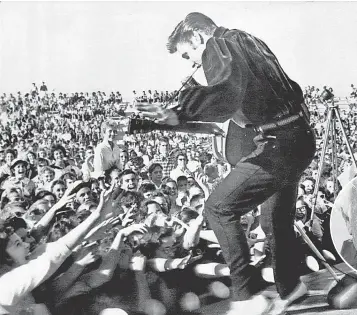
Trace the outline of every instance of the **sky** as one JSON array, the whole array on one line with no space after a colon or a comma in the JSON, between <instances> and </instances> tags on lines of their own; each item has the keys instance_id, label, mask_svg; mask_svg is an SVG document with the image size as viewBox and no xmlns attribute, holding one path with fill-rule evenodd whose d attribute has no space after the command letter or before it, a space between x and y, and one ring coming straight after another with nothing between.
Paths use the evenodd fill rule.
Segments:
<instances>
[{"instance_id":1,"label":"sky","mask_svg":"<svg viewBox=\"0 0 357 315\"><path fill-rule=\"evenodd\" d=\"M38 85L45 81L50 91L63 92L119 91L126 97L130 97L133 90L174 90L180 87L182 79L191 74L192 69L189 63L175 55L170 55L166 49L167 38L179 21L191 12L198 11L209 16L220 26L244 30L262 39L276 55L288 76L302 86L313 85L321 87L325 85L332 86L336 96L348 96L351 90L351 83L357 84L357 2L193 2L104 2L2 2L0 4L0 93L5 92L29 91L32 81ZM197 79L202 82L202 73L198 73Z\"/></svg>"}]
</instances>

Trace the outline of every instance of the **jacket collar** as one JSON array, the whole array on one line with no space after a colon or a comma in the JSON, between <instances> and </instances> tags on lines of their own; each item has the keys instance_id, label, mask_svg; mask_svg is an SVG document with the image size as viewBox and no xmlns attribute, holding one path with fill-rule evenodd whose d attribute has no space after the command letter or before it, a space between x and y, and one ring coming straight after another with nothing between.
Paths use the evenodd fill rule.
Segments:
<instances>
[{"instance_id":1,"label":"jacket collar","mask_svg":"<svg viewBox=\"0 0 357 315\"><path fill-rule=\"evenodd\" d=\"M217 27L213 35L213 37L222 37L224 34L225 33L229 30L228 29L224 27Z\"/></svg>"}]
</instances>

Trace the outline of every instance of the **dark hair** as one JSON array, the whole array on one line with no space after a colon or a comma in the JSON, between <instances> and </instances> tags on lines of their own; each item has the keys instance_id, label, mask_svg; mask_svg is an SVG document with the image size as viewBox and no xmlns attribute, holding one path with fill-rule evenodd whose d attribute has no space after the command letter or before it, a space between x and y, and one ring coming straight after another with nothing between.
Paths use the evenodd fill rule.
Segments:
<instances>
[{"instance_id":1,"label":"dark hair","mask_svg":"<svg viewBox=\"0 0 357 315\"><path fill-rule=\"evenodd\" d=\"M16 230L20 229L21 228L27 229L28 227L26 221L22 218L15 216L10 216L5 220L4 225L6 227L11 227L14 231L16 234Z\"/></svg>"},{"instance_id":2,"label":"dark hair","mask_svg":"<svg viewBox=\"0 0 357 315\"><path fill-rule=\"evenodd\" d=\"M174 162L175 160L175 166L176 168L178 164L178 160L179 156L183 156L185 159L187 163L187 159L188 160L186 153L182 151L178 151L177 153L176 151Z\"/></svg>"},{"instance_id":3,"label":"dark hair","mask_svg":"<svg viewBox=\"0 0 357 315\"><path fill-rule=\"evenodd\" d=\"M0 213L0 221L1 219L5 220L15 215L18 216L22 216L25 212L25 206L23 202L11 202L6 204ZM15 212L15 210L20 207L21 211Z\"/></svg>"},{"instance_id":4,"label":"dark hair","mask_svg":"<svg viewBox=\"0 0 357 315\"><path fill-rule=\"evenodd\" d=\"M0 266L2 266L6 264L9 264L9 257L7 253L6 254L6 250L9 240L10 236L14 233L14 229L11 227L5 225L5 221L0 219Z\"/></svg>"},{"instance_id":5,"label":"dark hair","mask_svg":"<svg viewBox=\"0 0 357 315\"><path fill-rule=\"evenodd\" d=\"M163 171L163 166L159 163L154 163L152 164L151 164L148 170L149 175L151 175L155 169L156 167L160 167Z\"/></svg>"},{"instance_id":6,"label":"dark hair","mask_svg":"<svg viewBox=\"0 0 357 315\"><path fill-rule=\"evenodd\" d=\"M301 201L305 207L306 209L306 214L307 216L305 217L310 218L311 216L311 214L312 210L306 201L305 201L303 196L301 196L297 198L296 202L299 201Z\"/></svg>"},{"instance_id":7,"label":"dark hair","mask_svg":"<svg viewBox=\"0 0 357 315\"><path fill-rule=\"evenodd\" d=\"M176 181L170 178L168 179L166 179L164 183L163 181L161 185L161 189L164 193L164 194L169 196L170 194L170 190L167 186L168 183L174 183L177 191L177 185Z\"/></svg>"},{"instance_id":8,"label":"dark hair","mask_svg":"<svg viewBox=\"0 0 357 315\"><path fill-rule=\"evenodd\" d=\"M56 180L52 182L51 187L51 191L52 191L55 185L59 184L64 186L65 188L66 186L66 184L61 180Z\"/></svg>"},{"instance_id":9,"label":"dark hair","mask_svg":"<svg viewBox=\"0 0 357 315\"><path fill-rule=\"evenodd\" d=\"M119 176L121 180L123 176L127 175L132 174L136 176L137 176L137 173L130 169L126 169L122 171Z\"/></svg>"},{"instance_id":10,"label":"dark hair","mask_svg":"<svg viewBox=\"0 0 357 315\"><path fill-rule=\"evenodd\" d=\"M303 181L307 181L307 180L311 181L315 186L316 182L316 180L312 177L309 176L305 177Z\"/></svg>"},{"instance_id":11,"label":"dark hair","mask_svg":"<svg viewBox=\"0 0 357 315\"><path fill-rule=\"evenodd\" d=\"M144 217L146 217L148 213L148 206L151 204L155 204L159 206L162 212L162 210L161 205L157 202L155 200L149 199L147 200L145 200L142 204L140 208L140 214Z\"/></svg>"},{"instance_id":12,"label":"dark hair","mask_svg":"<svg viewBox=\"0 0 357 315\"><path fill-rule=\"evenodd\" d=\"M76 175L73 174L75 173L73 173L69 172L65 173L58 179L64 181L65 183L67 179L70 179L75 181L77 179Z\"/></svg>"},{"instance_id":13,"label":"dark hair","mask_svg":"<svg viewBox=\"0 0 357 315\"><path fill-rule=\"evenodd\" d=\"M200 200L200 199L205 198L204 194L197 194L195 195L190 198L190 206L193 207L194 207L194 204Z\"/></svg>"},{"instance_id":14,"label":"dark hair","mask_svg":"<svg viewBox=\"0 0 357 315\"><path fill-rule=\"evenodd\" d=\"M10 149L6 149L5 154L5 156L10 153L11 154L16 158L17 156L17 151L9 148Z\"/></svg>"},{"instance_id":15,"label":"dark hair","mask_svg":"<svg viewBox=\"0 0 357 315\"><path fill-rule=\"evenodd\" d=\"M186 180L187 182L188 178L186 176L182 175L183 176L179 176L177 179L177 184L179 181L183 181Z\"/></svg>"},{"instance_id":16,"label":"dark hair","mask_svg":"<svg viewBox=\"0 0 357 315\"><path fill-rule=\"evenodd\" d=\"M158 139L159 144L161 142L167 142L165 143L169 144L169 139L167 137L163 136Z\"/></svg>"},{"instance_id":17,"label":"dark hair","mask_svg":"<svg viewBox=\"0 0 357 315\"><path fill-rule=\"evenodd\" d=\"M133 202L137 204L138 205L140 205L143 199L142 194L138 192L132 191L123 191L121 195L119 196L119 200L120 204L124 204L126 203Z\"/></svg>"},{"instance_id":18,"label":"dark hair","mask_svg":"<svg viewBox=\"0 0 357 315\"><path fill-rule=\"evenodd\" d=\"M305 195L306 193L305 188L305 184L304 186L301 182L298 187L302 189L304 193Z\"/></svg>"},{"instance_id":19,"label":"dark hair","mask_svg":"<svg viewBox=\"0 0 357 315\"><path fill-rule=\"evenodd\" d=\"M47 196L52 196L56 202L57 198L56 197L52 192L45 190L43 190L39 192L35 195L35 200L34 200L35 202L43 199Z\"/></svg>"},{"instance_id":20,"label":"dark hair","mask_svg":"<svg viewBox=\"0 0 357 315\"><path fill-rule=\"evenodd\" d=\"M171 206L171 201L168 195L166 194L161 190L158 190L154 191L151 197L151 199L154 199L156 197L160 197L164 198L167 204L167 208L169 209L162 209L165 214L168 214L170 212ZM167 210L167 212L164 211Z\"/></svg>"},{"instance_id":21,"label":"dark hair","mask_svg":"<svg viewBox=\"0 0 357 315\"><path fill-rule=\"evenodd\" d=\"M149 181L145 181L147 182L143 182L140 186L138 190L140 192L143 194L151 191L155 191L156 189L156 185Z\"/></svg>"},{"instance_id":22,"label":"dark hair","mask_svg":"<svg viewBox=\"0 0 357 315\"><path fill-rule=\"evenodd\" d=\"M38 162L37 160L38 164L39 164L43 162L45 162L47 167L48 165L49 167L49 161L47 159L43 158L38 158Z\"/></svg>"},{"instance_id":23,"label":"dark hair","mask_svg":"<svg viewBox=\"0 0 357 315\"><path fill-rule=\"evenodd\" d=\"M200 31L208 35L212 35L217 27L217 26L210 18L203 14L198 12L194 12L188 14L175 28L169 37L166 46L168 50L171 54L177 52L177 43L182 43L189 42L193 35L193 31Z\"/></svg>"},{"instance_id":24,"label":"dark hair","mask_svg":"<svg viewBox=\"0 0 357 315\"><path fill-rule=\"evenodd\" d=\"M58 150L62 151L62 152L65 158L66 156L67 158L67 154L65 148L61 145L57 144L53 146L51 150L51 159L54 159L54 152L56 151L60 151Z\"/></svg>"},{"instance_id":25,"label":"dark hair","mask_svg":"<svg viewBox=\"0 0 357 315\"><path fill-rule=\"evenodd\" d=\"M179 213L177 217L182 221L187 224L187 223L193 219L195 219L199 216L198 212L191 208L187 207L184 207Z\"/></svg>"},{"instance_id":26,"label":"dark hair","mask_svg":"<svg viewBox=\"0 0 357 315\"><path fill-rule=\"evenodd\" d=\"M75 226L75 225L71 220L63 218L53 224L47 236L47 242L54 242L56 241L65 235L72 230Z\"/></svg>"}]
</instances>

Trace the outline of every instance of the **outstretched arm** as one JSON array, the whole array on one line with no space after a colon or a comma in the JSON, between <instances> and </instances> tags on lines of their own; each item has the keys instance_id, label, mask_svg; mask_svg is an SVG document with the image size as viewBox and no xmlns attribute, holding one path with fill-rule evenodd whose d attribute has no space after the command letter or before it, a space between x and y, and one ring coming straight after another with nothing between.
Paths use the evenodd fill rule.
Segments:
<instances>
[{"instance_id":1,"label":"outstretched arm","mask_svg":"<svg viewBox=\"0 0 357 315\"><path fill-rule=\"evenodd\" d=\"M232 117L242 104L247 86L249 70L248 65L239 46L228 40L221 38L211 38L207 43L206 49L203 55L203 65L209 86L197 86L189 87L181 92L179 98L179 106L173 109L168 109L164 110L159 106L152 104L137 104L136 107L145 117L156 119L162 123L173 125L177 125L181 121L194 121L223 122Z\"/></svg>"}]
</instances>

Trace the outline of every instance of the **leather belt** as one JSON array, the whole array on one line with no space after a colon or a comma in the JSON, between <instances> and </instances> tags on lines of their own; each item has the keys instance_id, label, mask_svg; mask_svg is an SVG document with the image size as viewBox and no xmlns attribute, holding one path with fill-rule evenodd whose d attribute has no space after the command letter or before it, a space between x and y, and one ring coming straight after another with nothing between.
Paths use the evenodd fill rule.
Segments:
<instances>
[{"instance_id":1,"label":"leather belt","mask_svg":"<svg viewBox=\"0 0 357 315\"><path fill-rule=\"evenodd\" d=\"M269 131L276 130L280 128L288 125L302 118L306 119L305 115L303 111L300 111L299 113L283 118L274 122L256 126L256 125L249 126L248 128L253 128L256 132L261 133L263 133Z\"/></svg>"}]
</instances>

